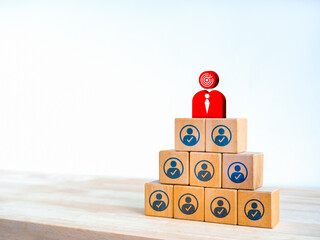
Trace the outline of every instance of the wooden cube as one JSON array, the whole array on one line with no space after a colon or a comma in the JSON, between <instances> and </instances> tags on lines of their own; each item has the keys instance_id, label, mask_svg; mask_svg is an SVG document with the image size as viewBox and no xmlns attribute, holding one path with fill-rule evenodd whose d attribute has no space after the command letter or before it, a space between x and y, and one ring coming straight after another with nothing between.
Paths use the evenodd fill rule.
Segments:
<instances>
[{"instance_id":1,"label":"wooden cube","mask_svg":"<svg viewBox=\"0 0 320 240\"><path fill-rule=\"evenodd\" d=\"M236 153L245 152L247 149L247 119L234 119L213 118L209 119L206 119L206 152L230 153Z\"/></svg>"},{"instance_id":2,"label":"wooden cube","mask_svg":"<svg viewBox=\"0 0 320 240\"><path fill-rule=\"evenodd\" d=\"M173 184L188 185L189 183L189 152L180 152L172 150L169 150L165 151L160 151L159 156L159 179L160 183L167 184Z\"/></svg>"},{"instance_id":3,"label":"wooden cube","mask_svg":"<svg viewBox=\"0 0 320 240\"><path fill-rule=\"evenodd\" d=\"M205 188L205 221L210 222L229 224L237 225L237 190L227 189L223 189Z\"/></svg>"},{"instance_id":4,"label":"wooden cube","mask_svg":"<svg viewBox=\"0 0 320 240\"><path fill-rule=\"evenodd\" d=\"M152 182L148 183L145 184L145 215L152 216L165 217L172 218L173 216L173 185L164 185L160 184L157 180Z\"/></svg>"},{"instance_id":5,"label":"wooden cube","mask_svg":"<svg viewBox=\"0 0 320 240\"><path fill-rule=\"evenodd\" d=\"M175 150L184 151L205 151L205 139L206 141L205 132L205 119L203 118L179 118L175 119Z\"/></svg>"},{"instance_id":6,"label":"wooden cube","mask_svg":"<svg viewBox=\"0 0 320 240\"><path fill-rule=\"evenodd\" d=\"M202 221L204 221L204 188L202 187L179 186L178 186L176 184L174 187L174 218L183 219Z\"/></svg>"},{"instance_id":7,"label":"wooden cube","mask_svg":"<svg viewBox=\"0 0 320 240\"><path fill-rule=\"evenodd\" d=\"M238 190L238 223L239 225L260 227L271 228L275 227L279 221L279 189L264 188L264 187L254 191L244 190Z\"/></svg>"},{"instance_id":8,"label":"wooden cube","mask_svg":"<svg viewBox=\"0 0 320 240\"><path fill-rule=\"evenodd\" d=\"M232 154L222 154L222 188L245 189L253 190L262 186L263 182L263 153L252 153L246 152L248 153Z\"/></svg>"},{"instance_id":9,"label":"wooden cube","mask_svg":"<svg viewBox=\"0 0 320 240\"><path fill-rule=\"evenodd\" d=\"M204 153L196 152L190 152L190 185L195 186L212 187L221 188L221 154L217 153L210 153L202 152Z\"/></svg>"}]
</instances>

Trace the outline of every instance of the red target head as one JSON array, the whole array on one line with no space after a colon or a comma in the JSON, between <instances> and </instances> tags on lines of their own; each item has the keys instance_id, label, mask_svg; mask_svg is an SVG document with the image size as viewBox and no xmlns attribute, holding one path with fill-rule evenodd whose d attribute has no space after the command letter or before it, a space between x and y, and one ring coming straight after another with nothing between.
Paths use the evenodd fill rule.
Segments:
<instances>
[{"instance_id":1,"label":"red target head","mask_svg":"<svg viewBox=\"0 0 320 240\"><path fill-rule=\"evenodd\" d=\"M217 86L219 82L219 78L218 74L213 71L206 71L202 73L201 74L199 78L199 82L202 87L206 89L210 89L215 87Z\"/></svg>"}]
</instances>

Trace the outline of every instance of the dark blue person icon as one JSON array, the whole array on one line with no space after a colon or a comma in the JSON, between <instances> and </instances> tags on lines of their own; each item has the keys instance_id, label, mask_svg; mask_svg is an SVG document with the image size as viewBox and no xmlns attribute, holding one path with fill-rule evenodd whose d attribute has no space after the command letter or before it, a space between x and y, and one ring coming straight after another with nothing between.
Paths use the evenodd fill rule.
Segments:
<instances>
[{"instance_id":1,"label":"dark blue person icon","mask_svg":"<svg viewBox=\"0 0 320 240\"><path fill-rule=\"evenodd\" d=\"M157 211L162 211L166 209L166 205L164 201L162 199L163 197L161 193L157 193L156 195L156 199L158 199L154 201L152 205L152 208Z\"/></svg>"},{"instance_id":2,"label":"dark blue person icon","mask_svg":"<svg viewBox=\"0 0 320 240\"><path fill-rule=\"evenodd\" d=\"M200 138L200 133L198 129L195 126L191 125L187 125L183 127L180 132L180 139L184 145L189 146L193 146L197 144Z\"/></svg>"},{"instance_id":3,"label":"dark blue person icon","mask_svg":"<svg viewBox=\"0 0 320 240\"><path fill-rule=\"evenodd\" d=\"M247 217L251 220L255 221L260 219L263 217L264 213L264 207L262 203L258 200L256 199L252 199L247 202L245 206L245 213Z\"/></svg>"},{"instance_id":4,"label":"dark blue person icon","mask_svg":"<svg viewBox=\"0 0 320 240\"><path fill-rule=\"evenodd\" d=\"M227 126L223 125L217 125L212 131L211 137L213 142L218 146L225 146L229 144L232 138L232 134L230 130Z\"/></svg>"},{"instance_id":5,"label":"dark blue person icon","mask_svg":"<svg viewBox=\"0 0 320 240\"><path fill-rule=\"evenodd\" d=\"M173 157L166 160L163 166L163 171L165 172L166 176L172 179L176 179L180 177L183 173L184 169L183 163L177 158L176 158Z\"/></svg>"},{"instance_id":6,"label":"dark blue person icon","mask_svg":"<svg viewBox=\"0 0 320 240\"><path fill-rule=\"evenodd\" d=\"M186 214L189 215L193 214L196 210L195 206L191 203L191 196L190 198L189 196L185 198L185 204L182 205L181 209L182 209L181 211Z\"/></svg>"},{"instance_id":7,"label":"dark blue person icon","mask_svg":"<svg viewBox=\"0 0 320 240\"><path fill-rule=\"evenodd\" d=\"M171 166L172 167L167 170L167 176L168 174L170 178L175 179L181 176L180 170L177 167L176 169L177 164L176 161L173 160L173 162L172 160L170 164Z\"/></svg>"},{"instance_id":8,"label":"dark blue person icon","mask_svg":"<svg viewBox=\"0 0 320 240\"><path fill-rule=\"evenodd\" d=\"M247 177L248 173L246 166L243 163L239 162L233 162L229 167L227 172L230 180L235 183L241 183L245 181Z\"/></svg>"},{"instance_id":9,"label":"dark blue person icon","mask_svg":"<svg viewBox=\"0 0 320 240\"><path fill-rule=\"evenodd\" d=\"M214 175L214 168L212 164L209 161L205 160L200 160L196 165L194 170L195 172L196 177L201 181L205 181L204 182L211 180Z\"/></svg>"},{"instance_id":10,"label":"dark blue person icon","mask_svg":"<svg viewBox=\"0 0 320 240\"><path fill-rule=\"evenodd\" d=\"M223 218L228 215L228 211L227 210L223 205L224 204L222 200L218 200L217 205L219 206L214 209L214 213L213 213L216 217L220 218Z\"/></svg>"},{"instance_id":11,"label":"dark blue person icon","mask_svg":"<svg viewBox=\"0 0 320 240\"><path fill-rule=\"evenodd\" d=\"M211 202L211 206L210 206L212 214L216 217L218 218L222 218L226 217L229 213L231 208L229 201L226 198L222 197L218 197L212 200L214 201Z\"/></svg>"},{"instance_id":12,"label":"dark blue person icon","mask_svg":"<svg viewBox=\"0 0 320 240\"><path fill-rule=\"evenodd\" d=\"M198 201L196 197L193 195L188 193L183 195L182 195L179 200L178 203L179 208L181 212L187 215L191 215L195 213L197 211L198 207Z\"/></svg>"},{"instance_id":13,"label":"dark blue person icon","mask_svg":"<svg viewBox=\"0 0 320 240\"><path fill-rule=\"evenodd\" d=\"M241 168L241 166L240 165L236 165L234 168L235 172L234 171L231 175L231 180L235 183L242 183L245 179L244 174L240 172Z\"/></svg>"},{"instance_id":14,"label":"dark blue person icon","mask_svg":"<svg viewBox=\"0 0 320 240\"><path fill-rule=\"evenodd\" d=\"M149 203L152 209L159 212L163 211L168 207L169 201L168 195L163 191L159 190L155 190L150 196L149 199Z\"/></svg>"}]
</instances>

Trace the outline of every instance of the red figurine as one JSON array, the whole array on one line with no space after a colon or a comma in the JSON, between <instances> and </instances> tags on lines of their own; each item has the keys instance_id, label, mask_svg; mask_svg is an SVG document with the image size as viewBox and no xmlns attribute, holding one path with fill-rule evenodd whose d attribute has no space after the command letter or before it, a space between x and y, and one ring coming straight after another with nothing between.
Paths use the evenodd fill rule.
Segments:
<instances>
[{"instance_id":1,"label":"red figurine","mask_svg":"<svg viewBox=\"0 0 320 240\"><path fill-rule=\"evenodd\" d=\"M206 90L202 90L195 94L192 101L192 118L226 118L226 99L224 95L220 92L216 90L210 92ZM219 76L213 71L206 71L201 74L199 78L199 82L202 87L206 89L211 89L217 86L219 82Z\"/></svg>"}]
</instances>

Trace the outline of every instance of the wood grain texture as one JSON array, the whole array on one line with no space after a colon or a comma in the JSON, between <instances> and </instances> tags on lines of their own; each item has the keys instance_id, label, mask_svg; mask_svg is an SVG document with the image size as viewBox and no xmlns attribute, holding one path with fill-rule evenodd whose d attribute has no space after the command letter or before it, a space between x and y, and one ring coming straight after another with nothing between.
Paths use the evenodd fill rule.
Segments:
<instances>
[{"instance_id":1,"label":"wood grain texture","mask_svg":"<svg viewBox=\"0 0 320 240\"><path fill-rule=\"evenodd\" d=\"M176 118L175 121L175 150L182 151L205 151L206 144L205 142L206 138L205 134L206 132L205 124L206 122L204 118ZM189 132L188 134L188 129L190 129Z\"/></svg>"},{"instance_id":2,"label":"wood grain texture","mask_svg":"<svg viewBox=\"0 0 320 240\"><path fill-rule=\"evenodd\" d=\"M207 118L206 121L206 152L229 153L236 153L245 152L247 149L247 119L233 118L224 118L226 119L218 118ZM224 144L223 143L227 140L229 140ZM219 132L221 128L221 134Z\"/></svg>"},{"instance_id":3,"label":"wood grain texture","mask_svg":"<svg viewBox=\"0 0 320 240\"><path fill-rule=\"evenodd\" d=\"M175 185L174 188L174 218L180 219L184 219L200 221L204 221L204 189L203 187L181 186Z\"/></svg>"},{"instance_id":4,"label":"wood grain texture","mask_svg":"<svg viewBox=\"0 0 320 240\"><path fill-rule=\"evenodd\" d=\"M92 176L80 176L48 175L29 173L19 173L4 171L0 171L0 240L33 240L37 239L46 240L53 240L62 239L66 240L111 239L208 239L302 239L320 239L320 189L280 189L280 223L273 229L249 227L165 218L144 216L144 185L151 180L137 179L121 179Z\"/></svg>"},{"instance_id":5,"label":"wood grain texture","mask_svg":"<svg viewBox=\"0 0 320 240\"><path fill-rule=\"evenodd\" d=\"M145 215L151 216L155 216L172 218L173 216L173 185L167 185L161 184L157 181L153 181L145 184Z\"/></svg>"},{"instance_id":6,"label":"wood grain texture","mask_svg":"<svg viewBox=\"0 0 320 240\"><path fill-rule=\"evenodd\" d=\"M279 189L262 187L254 191L244 190L238 190L238 224L240 225L262 227L269 228L273 228L278 224L279 220Z\"/></svg>"},{"instance_id":7,"label":"wood grain texture","mask_svg":"<svg viewBox=\"0 0 320 240\"><path fill-rule=\"evenodd\" d=\"M222 188L244 189L253 190L257 188L262 186L263 182L263 164L264 158L263 153L258 153L244 152L246 153L232 154L222 154ZM229 174L227 173L229 169Z\"/></svg>"},{"instance_id":8,"label":"wood grain texture","mask_svg":"<svg viewBox=\"0 0 320 240\"><path fill-rule=\"evenodd\" d=\"M172 184L189 185L189 152L184 152L171 150L168 150L164 151L160 151L159 154L159 182L163 184Z\"/></svg>"},{"instance_id":9,"label":"wood grain texture","mask_svg":"<svg viewBox=\"0 0 320 240\"><path fill-rule=\"evenodd\" d=\"M205 221L210 222L229 224L233 224L236 225L238 220L237 217L238 216L237 209L237 190L229 189L223 189L205 188ZM221 201L222 204L218 205L218 201Z\"/></svg>"},{"instance_id":10,"label":"wood grain texture","mask_svg":"<svg viewBox=\"0 0 320 240\"><path fill-rule=\"evenodd\" d=\"M195 186L210 187L221 188L221 154L217 153L195 152L190 152L190 185Z\"/></svg>"}]
</instances>

